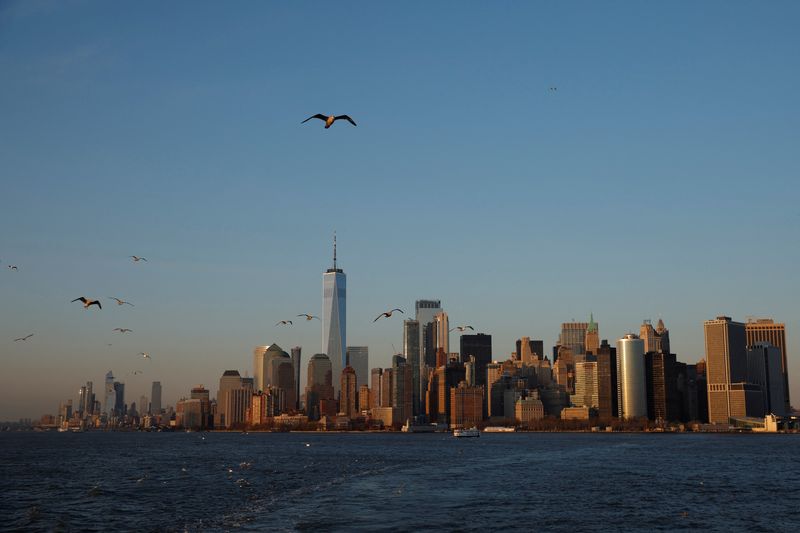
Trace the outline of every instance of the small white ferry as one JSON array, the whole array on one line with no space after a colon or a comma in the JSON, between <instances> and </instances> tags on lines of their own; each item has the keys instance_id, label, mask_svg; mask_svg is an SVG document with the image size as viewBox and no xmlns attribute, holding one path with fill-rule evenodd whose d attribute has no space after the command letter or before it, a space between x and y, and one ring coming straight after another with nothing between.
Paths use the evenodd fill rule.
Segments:
<instances>
[{"instance_id":1,"label":"small white ferry","mask_svg":"<svg viewBox=\"0 0 800 533\"><path fill-rule=\"evenodd\" d=\"M480 437L480 433L477 428L473 427L468 429L457 429L453 431L453 436L459 438L476 437Z\"/></svg>"}]
</instances>

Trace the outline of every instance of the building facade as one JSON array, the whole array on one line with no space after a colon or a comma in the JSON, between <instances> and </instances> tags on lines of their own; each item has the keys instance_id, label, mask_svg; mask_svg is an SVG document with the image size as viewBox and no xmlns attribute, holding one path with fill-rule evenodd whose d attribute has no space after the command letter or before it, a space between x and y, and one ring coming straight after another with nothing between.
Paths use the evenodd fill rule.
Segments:
<instances>
[{"instance_id":1,"label":"building facade","mask_svg":"<svg viewBox=\"0 0 800 533\"><path fill-rule=\"evenodd\" d=\"M617 341L618 371L618 404L620 408L620 417L625 419L647 417L647 401L644 350L644 343L636 334L628 334Z\"/></svg>"},{"instance_id":2,"label":"building facade","mask_svg":"<svg viewBox=\"0 0 800 533\"><path fill-rule=\"evenodd\" d=\"M343 270L337 267L336 240L334 235L334 248L333 267L328 269L323 275L322 350L331 360L333 375L339 377L346 364L346 276ZM339 380L334 381L334 388L338 390Z\"/></svg>"}]
</instances>

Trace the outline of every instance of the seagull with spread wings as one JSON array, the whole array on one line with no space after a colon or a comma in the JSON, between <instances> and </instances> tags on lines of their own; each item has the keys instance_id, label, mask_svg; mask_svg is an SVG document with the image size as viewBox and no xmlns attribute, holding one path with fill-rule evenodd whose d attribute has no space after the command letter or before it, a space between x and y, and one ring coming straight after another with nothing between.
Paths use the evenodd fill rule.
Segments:
<instances>
[{"instance_id":1,"label":"seagull with spread wings","mask_svg":"<svg viewBox=\"0 0 800 533\"><path fill-rule=\"evenodd\" d=\"M144 358L142 359L146 359L150 360L151 358L151 357L148 353L142 352L140 352L139 355L140 355Z\"/></svg>"},{"instance_id":2,"label":"seagull with spread wings","mask_svg":"<svg viewBox=\"0 0 800 533\"><path fill-rule=\"evenodd\" d=\"M333 123L337 120L345 120L351 123L353 126L357 126L353 119L347 115L343 115L335 116L334 115L328 116L321 114L315 114L300 123L304 123L314 118L322 120L325 122L325 129L330 128Z\"/></svg>"},{"instance_id":3,"label":"seagull with spread wings","mask_svg":"<svg viewBox=\"0 0 800 533\"><path fill-rule=\"evenodd\" d=\"M8 265L8 268L13 271L18 271L18 267L15 265Z\"/></svg>"},{"instance_id":4,"label":"seagull with spread wings","mask_svg":"<svg viewBox=\"0 0 800 533\"><path fill-rule=\"evenodd\" d=\"M147 260L146 258L134 255L130 256L129 257L133 259L134 262L144 261L147 262Z\"/></svg>"},{"instance_id":5,"label":"seagull with spread wings","mask_svg":"<svg viewBox=\"0 0 800 533\"><path fill-rule=\"evenodd\" d=\"M14 339L14 342L21 341L25 341L29 338L33 336L34 335L33 333L28 335L27 336Z\"/></svg>"},{"instance_id":6,"label":"seagull with spread wings","mask_svg":"<svg viewBox=\"0 0 800 533\"><path fill-rule=\"evenodd\" d=\"M462 326L458 326L453 328L449 330L451 332L455 330L458 330L459 332L463 332L468 329L474 331L473 327L469 325L464 325Z\"/></svg>"},{"instance_id":7,"label":"seagull with spread wings","mask_svg":"<svg viewBox=\"0 0 800 533\"><path fill-rule=\"evenodd\" d=\"M133 304L127 301L114 297L108 297L108 298L116 301L119 306L126 304L131 306L135 306Z\"/></svg>"},{"instance_id":8,"label":"seagull with spread wings","mask_svg":"<svg viewBox=\"0 0 800 533\"><path fill-rule=\"evenodd\" d=\"M373 320L373 322L377 322L380 318L387 317L385 318L390 318L395 311L402 313L405 313L401 310L403 309L395 308L383 313L382 313L377 317Z\"/></svg>"},{"instance_id":9,"label":"seagull with spread wings","mask_svg":"<svg viewBox=\"0 0 800 533\"><path fill-rule=\"evenodd\" d=\"M132 332L134 330L127 328L123 328L117 327L119 328L114 328L113 332L114 331L118 331L123 334L128 332Z\"/></svg>"},{"instance_id":10,"label":"seagull with spread wings","mask_svg":"<svg viewBox=\"0 0 800 533\"><path fill-rule=\"evenodd\" d=\"M290 320L281 320L275 324L275 326L284 325L291 325L294 323Z\"/></svg>"},{"instance_id":11,"label":"seagull with spread wings","mask_svg":"<svg viewBox=\"0 0 800 533\"><path fill-rule=\"evenodd\" d=\"M300 314L296 316L299 317L305 317L307 321L314 319L320 320L319 317L313 315L307 314L303 313L305 314Z\"/></svg>"},{"instance_id":12,"label":"seagull with spread wings","mask_svg":"<svg viewBox=\"0 0 800 533\"><path fill-rule=\"evenodd\" d=\"M101 303L97 300L88 299L85 297L80 297L71 301L71 303L73 302L80 301L84 304L84 308L87 309L91 306L93 305L97 305L101 310L103 308L102 307Z\"/></svg>"}]
</instances>

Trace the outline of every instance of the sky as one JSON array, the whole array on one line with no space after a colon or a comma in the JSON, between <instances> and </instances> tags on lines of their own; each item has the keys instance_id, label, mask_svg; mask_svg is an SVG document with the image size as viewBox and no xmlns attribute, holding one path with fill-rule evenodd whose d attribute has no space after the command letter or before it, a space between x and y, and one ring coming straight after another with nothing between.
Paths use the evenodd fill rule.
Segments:
<instances>
[{"instance_id":1,"label":"sky","mask_svg":"<svg viewBox=\"0 0 800 533\"><path fill-rule=\"evenodd\" d=\"M723 314L741 320L764 315L786 323L792 399L800 397L800 310L798 296L800 34L796 30L800 7L796 2L335 2L121 2L33 0L0 5L0 420L53 413L88 380L99 387L107 370L126 383L126 401L137 401L157 379L164 387L163 404L172 404L198 383L215 392L224 369L252 373L254 345L302 346L304 361L321 350L322 328L317 321L276 328L276 321L322 312L322 272L332 264L332 234L337 231L339 265L347 273L347 344L370 346L370 367L389 366L391 355L402 346L402 319L413 313L415 299L440 299L451 320L493 335L494 358L503 360L524 334L554 345L562 322L596 317L601 337L614 341L646 320L664 318L677 359L692 364L704 356L703 321ZM326 131L320 121L300 122L312 114L349 114L359 126L338 122ZM85 310L71 300L81 295L103 300L103 309ZM373 324L373 317L395 306L407 312ZM115 305L109 295L130 300L136 307ZM134 329L123 337L113 327Z\"/></svg>"}]
</instances>

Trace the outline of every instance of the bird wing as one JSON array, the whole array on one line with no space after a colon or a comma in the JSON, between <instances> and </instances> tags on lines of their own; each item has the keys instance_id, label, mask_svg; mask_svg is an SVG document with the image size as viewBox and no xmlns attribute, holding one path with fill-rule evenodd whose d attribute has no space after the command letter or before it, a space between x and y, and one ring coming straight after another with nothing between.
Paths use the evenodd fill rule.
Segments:
<instances>
[{"instance_id":1,"label":"bird wing","mask_svg":"<svg viewBox=\"0 0 800 533\"><path fill-rule=\"evenodd\" d=\"M88 304L88 306L95 305L97 305L101 310L102 308L102 306L100 302L96 300Z\"/></svg>"},{"instance_id":2,"label":"bird wing","mask_svg":"<svg viewBox=\"0 0 800 533\"><path fill-rule=\"evenodd\" d=\"M381 314L372 321L374 322L378 322L376 321L383 317L386 316L386 313L383 313Z\"/></svg>"},{"instance_id":3,"label":"bird wing","mask_svg":"<svg viewBox=\"0 0 800 533\"><path fill-rule=\"evenodd\" d=\"M138 258L143 261L147 262L147 259L143 257Z\"/></svg>"},{"instance_id":4,"label":"bird wing","mask_svg":"<svg viewBox=\"0 0 800 533\"><path fill-rule=\"evenodd\" d=\"M86 303L86 298L84 297L80 297L71 301L71 303L76 301L80 301L84 303Z\"/></svg>"},{"instance_id":5,"label":"bird wing","mask_svg":"<svg viewBox=\"0 0 800 533\"><path fill-rule=\"evenodd\" d=\"M322 114L320 114L318 113L308 118L301 122L301 124L306 122L314 118L320 119L325 121L328 117Z\"/></svg>"},{"instance_id":6,"label":"bird wing","mask_svg":"<svg viewBox=\"0 0 800 533\"><path fill-rule=\"evenodd\" d=\"M294 323L290 320L286 322L289 322L287 323L291 325Z\"/></svg>"},{"instance_id":7,"label":"bird wing","mask_svg":"<svg viewBox=\"0 0 800 533\"><path fill-rule=\"evenodd\" d=\"M465 326L465 329L469 329L474 331L474 328L471 326Z\"/></svg>"},{"instance_id":8,"label":"bird wing","mask_svg":"<svg viewBox=\"0 0 800 533\"><path fill-rule=\"evenodd\" d=\"M334 120L345 120L351 123L352 125L356 126L358 125L354 122L352 118L347 115L339 115L341 116L336 116L335 115Z\"/></svg>"},{"instance_id":9,"label":"bird wing","mask_svg":"<svg viewBox=\"0 0 800 533\"><path fill-rule=\"evenodd\" d=\"M404 314L403 310L398 308L394 308L396 309L392 309L391 312L397 311Z\"/></svg>"},{"instance_id":10,"label":"bird wing","mask_svg":"<svg viewBox=\"0 0 800 533\"><path fill-rule=\"evenodd\" d=\"M121 303L126 304L132 306L133 306L135 305L129 302L124 301Z\"/></svg>"}]
</instances>

